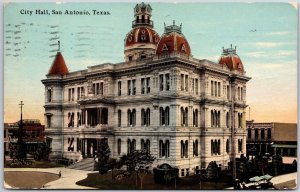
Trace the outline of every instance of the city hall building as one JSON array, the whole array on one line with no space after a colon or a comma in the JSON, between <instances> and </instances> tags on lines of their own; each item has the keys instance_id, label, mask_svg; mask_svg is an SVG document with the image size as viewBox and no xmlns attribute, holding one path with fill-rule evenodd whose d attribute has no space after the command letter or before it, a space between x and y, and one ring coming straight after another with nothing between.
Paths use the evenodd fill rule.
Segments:
<instances>
[{"instance_id":1,"label":"city hall building","mask_svg":"<svg viewBox=\"0 0 300 192\"><path fill-rule=\"evenodd\" d=\"M108 63L89 67L81 71L69 72L61 52L58 52L46 77L42 82L45 87L45 112L46 126L45 133L47 137L51 138L52 157L63 157L75 160L90 157L94 157L97 152L98 141L103 138L107 138L111 152L111 156L117 158L134 150L145 149L156 157L154 166L165 163L175 166L180 170L182 176L193 172L197 169L206 168L211 161L216 161L219 166L226 168L233 154L237 157L246 152L246 123L245 118L246 98L246 83L251 79L245 75L243 64L236 52L236 48L231 47L223 50L217 63L204 59L197 59L192 56L192 51L189 45L188 38L184 36L182 27L174 24L164 27L164 32L161 36L154 30L151 18L152 9L150 5L142 3L136 5L134 9L134 19L132 23L132 29L125 35L124 59L122 63L112 64Z\"/></svg>"}]
</instances>

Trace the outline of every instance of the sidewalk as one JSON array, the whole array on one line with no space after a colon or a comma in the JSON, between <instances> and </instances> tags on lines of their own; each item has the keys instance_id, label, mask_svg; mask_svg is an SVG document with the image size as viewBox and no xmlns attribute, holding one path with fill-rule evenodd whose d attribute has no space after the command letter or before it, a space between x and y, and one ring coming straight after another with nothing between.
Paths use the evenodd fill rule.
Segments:
<instances>
[{"instance_id":1,"label":"sidewalk","mask_svg":"<svg viewBox=\"0 0 300 192\"><path fill-rule=\"evenodd\" d=\"M94 189L94 188L77 185L75 184L76 182L86 178L88 173L93 173L90 171L86 171L71 169L60 167L58 168L4 168L4 171L28 171L45 172L58 174L60 170L61 172L61 176L62 177L57 180L48 183L44 185L44 189ZM8 186L4 181L4 185L9 188L9 184Z\"/></svg>"}]
</instances>

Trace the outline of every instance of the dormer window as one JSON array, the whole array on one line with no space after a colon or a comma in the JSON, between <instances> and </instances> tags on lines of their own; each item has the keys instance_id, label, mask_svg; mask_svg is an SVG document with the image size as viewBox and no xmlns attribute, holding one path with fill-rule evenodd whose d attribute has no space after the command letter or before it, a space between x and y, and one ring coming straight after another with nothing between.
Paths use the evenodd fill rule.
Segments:
<instances>
[{"instance_id":1,"label":"dormer window","mask_svg":"<svg viewBox=\"0 0 300 192\"><path fill-rule=\"evenodd\" d=\"M128 58L129 61L132 61L133 57L132 55L129 55Z\"/></svg>"},{"instance_id":2,"label":"dormer window","mask_svg":"<svg viewBox=\"0 0 300 192\"><path fill-rule=\"evenodd\" d=\"M168 48L166 44L164 44L163 47L162 51L163 50L164 51L168 51Z\"/></svg>"},{"instance_id":3,"label":"dormer window","mask_svg":"<svg viewBox=\"0 0 300 192\"><path fill-rule=\"evenodd\" d=\"M181 49L182 52L186 52L186 49L183 43Z\"/></svg>"}]
</instances>

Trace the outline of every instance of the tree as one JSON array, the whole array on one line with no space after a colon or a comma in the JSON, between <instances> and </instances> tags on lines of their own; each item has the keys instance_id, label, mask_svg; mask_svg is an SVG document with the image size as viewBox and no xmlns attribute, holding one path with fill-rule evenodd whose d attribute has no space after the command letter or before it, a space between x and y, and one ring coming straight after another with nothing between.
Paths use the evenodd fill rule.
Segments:
<instances>
[{"instance_id":1,"label":"tree","mask_svg":"<svg viewBox=\"0 0 300 192\"><path fill-rule=\"evenodd\" d=\"M126 155L122 156L120 161L124 161L123 162L127 167L128 171L135 172L136 174L136 185L137 183L138 177L140 180L140 184L141 190L143 187L143 181L145 176L150 173L150 168L155 159L155 157L150 154L147 150L137 150Z\"/></svg>"},{"instance_id":2,"label":"tree","mask_svg":"<svg viewBox=\"0 0 300 192\"><path fill-rule=\"evenodd\" d=\"M104 138L100 140L98 148L98 169L100 174L104 174L108 172L109 168L109 166L108 161L111 154L110 148L109 147L107 138Z\"/></svg>"}]
</instances>

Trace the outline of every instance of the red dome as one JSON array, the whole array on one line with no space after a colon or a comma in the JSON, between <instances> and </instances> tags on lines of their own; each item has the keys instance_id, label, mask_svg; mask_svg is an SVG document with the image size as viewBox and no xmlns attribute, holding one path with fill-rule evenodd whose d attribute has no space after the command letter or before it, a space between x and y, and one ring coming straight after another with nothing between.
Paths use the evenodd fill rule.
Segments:
<instances>
[{"instance_id":1,"label":"red dome","mask_svg":"<svg viewBox=\"0 0 300 192\"><path fill-rule=\"evenodd\" d=\"M50 69L48 73L48 75L60 75L69 73L68 69L66 65L63 57L61 53L59 52L57 52L56 56Z\"/></svg>"},{"instance_id":2,"label":"red dome","mask_svg":"<svg viewBox=\"0 0 300 192\"><path fill-rule=\"evenodd\" d=\"M240 58L236 53L236 49L232 49L232 46L231 48L225 49L223 49L223 53L220 58L218 63L224 65L225 65L231 70L237 70L243 72L244 72L244 69L243 64Z\"/></svg>"},{"instance_id":3,"label":"red dome","mask_svg":"<svg viewBox=\"0 0 300 192\"><path fill-rule=\"evenodd\" d=\"M125 47L128 47L133 45L149 43L156 45L159 41L160 38L157 32L155 32L152 28L148 27L136 27L138 28L134 28L126 35L125 42Z\"/></svg>"},{"instance_id":4,"label":"red dome","mask_svg":"<svg viewBox=\"0 0 300 192\"><path fill-rule=\"evenodd\" d=\"M188 42L184 36L181 32L181 25L180 27L175 25L175 22L173 25L165 27L165 32L162 36L160 42L159 42L156 50L156 54L160 54L171 53L175 52L178 53L183 53L189 55L191 54L191 50Z\"/></svg>"}]
</instances>

